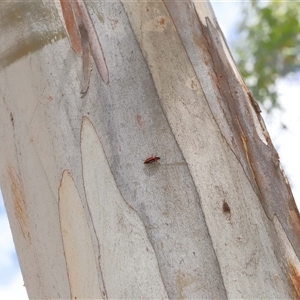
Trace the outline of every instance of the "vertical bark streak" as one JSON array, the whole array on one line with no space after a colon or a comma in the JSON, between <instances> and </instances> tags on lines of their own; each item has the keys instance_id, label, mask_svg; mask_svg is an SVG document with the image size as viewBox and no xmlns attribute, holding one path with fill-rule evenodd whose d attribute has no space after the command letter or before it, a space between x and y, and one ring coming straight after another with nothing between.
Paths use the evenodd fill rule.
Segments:
<instances>
[{"instance_id":1,"label":"vertical bark streak","mask_svg":"<svg viewBox=\"0 0 300 300\"><path fill-rule=\"evenodd\" d=\"M109 83L109 75L105 60L101 46L96 32L89 14L85 5L84 1L78 1L76 0L76 2L75 6L77 6L80 13L80 20L84 25L87 31L91 50L92 55L98 71L104 82L107 84Z\"/></svg>"},{"instance_id":2,"label":"vertical bark streak","mask_svg":"<svg viewBox=\"0 0 300 300\"><path fill-rule=\"evenodd\" d=\"M82 51L79 33L78 30L75 18L73 11L71 2L68 0L60 0L60 2L64 19L66 27L67 32L69 37L69 41L72 48L76 54L80 56L82 55Z\"/></svg>"},{"instance_id":3,"label":"vertical bark streak","mask_svg":"<svg viewBox=\"0 0 300 300\"><path fill-rule=\"evenodd\" d=\"M79 24L79 29L81 37L82 48L83 52L82 59L82 70L83 75L81 89L81 94L85 94L87 91L89 87L91 68L91 63L90 65L91 59L90 45L89 43L88 34L83 24L81 24L80 26Z\"/></svg>"},{"instance_id":4,"label":"vertical bark streak","mask_svg":"<svg viewBox=\"0 0 300 300\"><path fill-rule=\"evenodd\" d=\"M90 68L90 55L92 55L97 69L101 77L105 84L109 84L109 75L108 70L100 43L91 19L86 7L84 1L71 1L61 0L61 5L66 27L69 37L70 44L75 53L82 56L83 72L83 80L81 89L81 93L85 94L89 87L91 69Z\"/></svg>"}]
</instances>

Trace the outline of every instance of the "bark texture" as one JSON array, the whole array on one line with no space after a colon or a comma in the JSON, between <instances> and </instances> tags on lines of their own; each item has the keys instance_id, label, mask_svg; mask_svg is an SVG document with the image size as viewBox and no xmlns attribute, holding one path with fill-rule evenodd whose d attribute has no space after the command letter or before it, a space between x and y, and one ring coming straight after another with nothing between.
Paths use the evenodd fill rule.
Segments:
<instances>
[{"instance_id":1,"label":"bark texture","mask_svg":"<svg viewBox=\"0 0 300 300\"><path fill-rule=\"evenodd\" d=\"M209 4L204 2L144 1L83 2L62 0L33 2L1 2L0 34L0 174L1 186L27 291L30 298L113 298L213 299L254 298L288 299L300 297L299 278L299 216L288 182L281 169L279 160L259 113L259 108L240 78ZM151 155L160 156L160 162L144 164L144 160Z\"/></svg>"}]
</instances>

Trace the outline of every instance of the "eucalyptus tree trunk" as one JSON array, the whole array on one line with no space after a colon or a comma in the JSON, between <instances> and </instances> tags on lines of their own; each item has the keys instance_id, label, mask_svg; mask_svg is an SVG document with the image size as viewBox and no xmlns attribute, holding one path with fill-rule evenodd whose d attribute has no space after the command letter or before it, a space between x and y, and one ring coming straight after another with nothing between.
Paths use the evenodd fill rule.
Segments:
<instances>
[{"instance_id":1,"label":"eucalyptus tree trunk","mask_svg":"<svg viewBox=\"0 0 300 300\"><path fill-rule=\"evenodd\" d=\"M134 299L192 299L261 298L284 299L300 297L299 276L299 216L286 178L281 169L277 153L263 124L258 106L245 86L236 68L209 3L194 1L85 1L45 1L36 2L1 1L0 36L0 154L1 186L26 288L30 298L49 299L129 298Z\"/></svg>"}]
</instances>

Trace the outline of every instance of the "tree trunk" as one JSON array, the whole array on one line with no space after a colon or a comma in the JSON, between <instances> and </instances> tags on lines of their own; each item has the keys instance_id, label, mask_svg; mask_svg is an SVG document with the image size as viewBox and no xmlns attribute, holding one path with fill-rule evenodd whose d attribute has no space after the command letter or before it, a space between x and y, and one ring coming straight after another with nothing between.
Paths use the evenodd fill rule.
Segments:
<instances>
[{"instance_id":1,"label":"tree trunk","mask_svg":"<svg viewBox=\"0 0 300 300\"><path fill-rule=\"evenodd\" d=\"M156 298L189 299L264 298L283 299L300 297L300 269L299 217L288 182L281 169L278 157L260 116L258 107L239 76L209 3L202 2L140 1L86 2L62 0L58 2L1 2L0 69L1 100L0 105L1 134L0 153L1 186L23 276L29 297L44 299L70 298L74 299L109 298L152 299ZM144 160L153 155L161 160L145 164Z\"/></svg>"}]
</instances>

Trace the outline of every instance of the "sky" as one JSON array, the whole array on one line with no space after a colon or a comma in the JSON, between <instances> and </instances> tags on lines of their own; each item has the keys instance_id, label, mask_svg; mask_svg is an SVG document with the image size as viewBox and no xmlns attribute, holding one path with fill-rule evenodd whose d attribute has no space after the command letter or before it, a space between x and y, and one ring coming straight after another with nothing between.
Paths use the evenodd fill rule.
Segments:
<instances>
[{"instance_id":1,"label":"sky","mask_svg":"<svg viewBox=\"0 0 300 300\"><path fill-rule=\"evenodd\" d=\"M280 99L284 112L272 114L272 119L266 115L264 118L273 142L279 153L281 163L289 179L297 205L300 207L300 184L299 182L300 174L300 106L298 96L300 93L299 82L288 80L281 80L278 85ZM11 300L19 300L28 299L25 287L23 281L14 247L9 225L5 211L2 197L0 192L0 228L1 232L0 241L0 299ZM241 3L238 1L213 1L212 4L220 26L229 44L236 36L235 25L240 12ZM289 130L281 130L281 123L285 123Z\"/></svg>"},{"instance_id":2,"label":"sky","mask_svg":"<svg viewBox=\"0 0 300 300\"><path fill-rule=\"evenodd\" d=\"M0 228L1 232L0 239L0 299L7 300L13 300L17 299L19 300L28 299L25 287L23 285L23 279L20 270L17 258L9 224L6 213L3 201L2 195L0 192Z\"/></svg>"}]
</instances>

